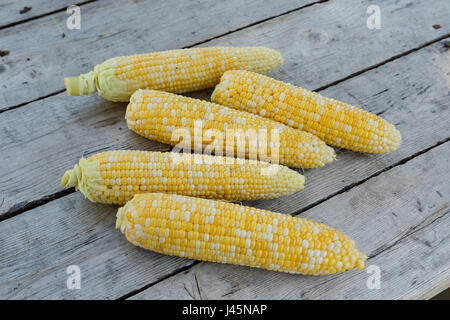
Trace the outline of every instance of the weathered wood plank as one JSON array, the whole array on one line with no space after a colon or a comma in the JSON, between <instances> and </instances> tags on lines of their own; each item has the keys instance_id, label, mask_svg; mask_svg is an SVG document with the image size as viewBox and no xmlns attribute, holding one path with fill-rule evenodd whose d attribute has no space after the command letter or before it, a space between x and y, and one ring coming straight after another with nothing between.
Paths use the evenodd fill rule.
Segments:
<instances>
[{"instance_id":1,"label":"weathered wood plank","mask_svg":"<svg viewBox=\"0 0 450 320\"><path fill-rule=\"evenodd\" d=\"M76 4L80 5L89 1L80 1L76 2L69 0L5 0L0 5L0 29L8 25L18 23L50 13L55 11L62 10L71 5Z\"/></svg>"},{"instance_id":2,"label":"weathered wood plank","mask_svg":"<svg viewBox=\"0 0 450 320\"><path fill-rule=\"evenodd\" d=\"M283 1L268 1L260 0L248 2L237 0L220 1L200 0L181 1L173 0L159 0L155 1L106 1L90 3L81 7L81 30L68 30L66 26L67 12L61 12L0 31L2 42L0 50L9 50L10 54L0 60L0 70L2 77L9 80L0 86L0 110L39 98L64 89L63 77L77 75L91 70L95 65L115 56L125 55L177 48L191 45L248 25L286 12L314 2L314 0ZM63 31L66 37L60 36Z\"/></svg>"},{"instance_id":3,"label":"weathered wood plank","mask_svg":"<svg viewBox=\"0 0 450 320\"><path fill-rule=\"evenodd\" d=\"M285 59L283 67L274 73L275 77L311 89L323 87L322 78L326 75L329 84L368 67L372 66L439 37L450 33L450 26L446 23L450 14L450 6L448 1L436 1L431 7L428 2L403 0L397 1L376 1L381 11L381 29L367 29L367 7L375 3L369 0L356 2L348 1L331 1L280 17L218 39L202 44L202 46L219 45L245 45L250 38L254 44L267 45L283 53ZM435 29L432 25L439 25L440 29Z\"/></svg>"},{"instance_id":4,"label":"weathered wood plank","mask_svg":"<svg viewBox=\"0 0 450 320\"><path fill-rule=\"evenodd\" d=\"M190 265L193 261L168 257L140 249L129 244L118 230L114 230L114 207L95 204L83 200L81 194L73 194L2 222L0 226L0 255L5 258L0 261L0 297L9 299L28 298L40 299L64 298L68 299L95 298L116 298L155 281L181 267ZM441 173L449 169L450 143L447 143L371 180L347 193L342 194L305 213L304 217L311 217L339 228L353 237L364 251L383 258L384 252L395 252L395 246L389 247L413 236L421 238L416 231L443 218L450 205L448 196L450 192L446 176ZM365 272L349 272L343 275L330 277L302 277L224 265L203 264L197 275L203 292L203 299L219 293L209 287L207 283L216 284L226 278L229 290L234 290L239 283L247 289L241 291L253 297L263 298L268 290L286 284L297 284L284 291L285 295L299 294L298 281L307 281L301 287L301 294L311 291L311 287L323 286L330 281L345 282L346 277L365 276ZM420 280L416 287L426 285L428 277L422 274L442 276L448 262L448 232L444 233L447 239L442 240L440 231L430 244L438 251L432 251L432 271L420 252L413 252L410 257L421 257L426 268L414 268L416 277ZM77 265L81 268L82 282L80 290L68 290L65 285L67 277L66 268L70 265ZM175 298L184 298L184 288L161 287L165 282L153 287L160 290L155 298L176 293ZM178 281L175 276L173 280L166 280L185 287L191 292L193 283L183 280ZM386 265L376 260L377 264L384 270L395 260L387 259ZM269 290L272 294L282 294L283 290ZM391 282L387 277L382 284L386 285ZM234 298L233 293L223 298ZM144 295L154 292L153 288ZM427 247L429 256L431 248Z\"/></svg>"},{"instance_id":5,"label":"weathered wood plank","mask_svg":"<svg viewBox=\"0 0 450 320\"><path fill-rule=\"evenodd\" d=\"M138 288L148 281L152 282L173 271L193 262L173 257L167 257L142 250L135 250L132 245L126 242L119 230L115 230L115 207L89 203L78 192L65 197L63 201L53 201L14 218L4 221L0 225L0 299L81 299L85 298L94 299L98 298L109 299L117 298L127 293L134 288ZM81 290L68 290L66 284L68 275L65 270L71 265L79 265L81 273Z\"/></svg>"},{"instance_id":6,"label":"weathered wood plank","mask_svg":"<svg viewBox=\"0 0 450 320\"><path fill-rule=\"evenodd\" d=\"M242 267L207 263L201 263L190 269L165 280L130 298L133 299L346 299L388 299L425 298L450 285L450 235L448 231L450 226L450 187L447 176L442 174L450 169L450 141L440 146L372 179L305 212L302 216L332 225L350 235L369 257L368 264L378 266L381 271L381 288L377 290L369 290L366 285L369 274L365 270L347 272L343 274L323 277L298 276Z\"/></svg>"},{"instance_id":7,"label":"weathered wood plank","mask_svg":"<svg viewBox=\"0 0 450 320\"><path fill-rule=\"evenodd\" d=\"M345 151L338 153L338 161L320 169L306 171L306 189L291 196L279 199L251 203L256 206L291 213L308 206L399 161L450 137L448 88L449 78L444 68L450 62L450 50L445 51L444 43L438 43L325 90L324 94L364 107L373 112L381 114L388 120L397 124L405 139L397 152L385 155L366 155ZM81 97L75 100L60 94L2 114L0 118L0 138L2 142L0 164L0 193L3 197L0 208L0 215L15 211L29 202L60 191L59 181L64 171L73 166L83 153L88 154L105 149L126 148L160 150L168 150L167 146L146 140L127 130L124 118L124 104L113 104L96 97ZM426 71L419 71L416 66L427 65ZM322 78L325 84L328 78L325 74Z\"/></svg>"}]
</instances>

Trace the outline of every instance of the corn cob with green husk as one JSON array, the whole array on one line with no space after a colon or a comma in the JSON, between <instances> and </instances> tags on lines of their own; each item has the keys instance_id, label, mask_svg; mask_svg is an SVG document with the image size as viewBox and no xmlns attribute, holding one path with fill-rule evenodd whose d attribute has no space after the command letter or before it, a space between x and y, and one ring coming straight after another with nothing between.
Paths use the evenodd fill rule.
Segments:
<instances>
[{"instance_id":1,"label":"corn cob with green husk","mask_svg":"<svg viewBox=\"0 0 450 320\"><path fill-rule=\"evenodd\" d=\"M74 168L65 172L60 184L65 187L74 187L81 191L89 200L96 202L122 204L129 200L137 193L154 192L163 192L172 193L233 201L238 201L274 198L290 194L303 189L305 178L297 172L286 167L253 160L248 160L238 163L233 159L203 155L164 153L158 152L121 150L104 152L93 155L87 159L82 158Z\"/></svg>"},{"instance_id":2,"label":"corn cob with green husk","mask_svg":"<svg viewBox=\"0 0 450 320\"><path fill-rule=\"evenodd\" d=\"M178 93L198 90L215 86L219 81L221 76L226 70L239 69L251 70L261 73L269 72L283 63L280 53L272 49L261 47L208 47L204 48L181 49L112 58L95 67L93 71L76 77L65 78L64 81L69 95L85 95L97 92L106 99L114 101L127 101L134 91L141 88L148 88Z\"/></svg>"},{"instance_id":3,"label":"corn cob with green husk","mask_svg":"<svg viewBox=\"0 0 450 320\"><path fill-rule=\"evenodd\" d=\"M129 128L142 136L165 143L203 151L207 149L215 154L248 158L274 162L278 160L280 164L298 168L320 167L333 160L335 156L333 149L329 147L322 141L310 133L294 129L274 121L246 112L240 111L205 101L154 90L138 90L132 96L126 112L127 123Z\"/></svg>"},{"instance_id":4,"label":"corn cob with green husk","mask_svg":"<svg viewBox=\"0 0 450 320\"><path fill-rule=\"evenodd\" d=\"M324 97L317 93L252 72L239 70L225 72L211 97L212 101L240 110L254 113L299 129L312 133L330 145L357 151L372 153L384 153L394 151L398 148L401 142L400 132L391 124L376 115L348 104Z\"/></svg>"},{"instance_id":5,"label":"corn cob with green husk","mask_svg":"<svg viewBox=\"0 0 450 320\"><path fill-rule=\"evenodd\" d=\"M116 227L120 229L132 244L161 253L199 260L249 266L284 272L317 275L336 273L355 268L363 269L366 256L359 251L351 239L339 231L314 221L226 202L176 195L147 193L137 195L124 206L118 210Z\"/></svg>"}]
</instances>

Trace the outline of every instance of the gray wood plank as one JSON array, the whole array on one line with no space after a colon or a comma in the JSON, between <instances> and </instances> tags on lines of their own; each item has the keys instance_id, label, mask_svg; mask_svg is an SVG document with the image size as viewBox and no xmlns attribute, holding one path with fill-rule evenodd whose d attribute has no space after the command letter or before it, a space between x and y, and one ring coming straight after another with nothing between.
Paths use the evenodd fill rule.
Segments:
<instances>
[{"instance_id":1,"label":"gray wood plank","mask_svg":"<svg viewBox=\"0 0 450 320\"><path fill-rule=\"evenodd\" d=\"M449 78L445 70L449 57L444 45L440 42L325 90L324 94L363 107L384 117L397 125L403 136L403 143L395 153L384 155L368 155L345 151L339 151L337 161L319 170L306 170L306 189L293 195L278 199L250 203L256 206L291 213L306 207L399 161L450 137L448 88ZM1 114L0 120L0 138L2 142L0 164L0 193L3 198L0 202L0 215L16 211L28 203L60 191L59 181L64 171L73 166L82 155L106 149L127 148L157 150L169 150L168 146L146 140L127 130L124 119L125 105L105 102L100 97L81 97L75 100L62 94ZM427 65L426 72L419 71L416 66ZM325 74L321 79L326 83L327 79Z\"/></svg>"},{"instance_id":2,"label":"gray wood plank","mask_svg":"<svg viewBox=\"0 0 450 320\"><path fill-rule=\"evenodd\" d=\"M80 5L88 1L56 0L4 0L0 5L0 28L2 28L13 23L18 23L44 15L59 10L65 10L69 6L75 4Z\"/></svg>"},{"instance_id":3,"label":"gray wood plank","mask_svg":"<svg viewBox=\"0 0 450 320\"><path fill-rule=\"evenodd\" d=\"M147 263L152 265L155 256L144 254L144 258L128 258L124 263L125 250L109 238L103 239L106 235L113 234L113 209L100 205L92 204L77 193L51 202L0 223L0 235L6 241L0 241L1 256L9 257L6 252L27 251L24 255L11 258L5 266L17 266L16 273L6 272L0 276L2 286L7 283L9 290L1 294L7 297L54 297L66 295L72 298L85 297L117 297L150 284L173 270L193 263L185 260L180 260L167 271L149 274L154 267L146 268ZM388 107L384 114L388 117L394 116L405 122L400 128L405 137L405 142L398 152L385 156L366 156L348 152L339 154L340 161L319 170L307 171L307 189L297 194L283 199L253 203L258 206L286 213L292 213L336 192L353 182L358 181L442 139L442 135L448 133L444 126L448 117L448 100L445 95L443 79L437 67L443 65L448 56L442 49L442 44L436 44L353 79L347 88L345 82L334 88L338 94L341 85L342 94L348 90L358 99L372 101L373 107L384 111L387 101L392 100L396 107ZM309 214L316 219L341 229L361 243L361 231L372 232L372 244L378 249L393 241L410 227L417 225L431 210L428 205L436 204L436 209L444 201L448 201L448 189L440 187L445 176L440 170L440 180L435 175L420 177L410 176L406 179L383 180L384 174L376 178L385 183L384 189L395 188L394 197L371 188L372 180L367 181L369 189L360 196L356 196L337 206L340 198L331 207L337 215L323 216L327 211L319 209L311 210ZM81 107L73 110L75 114L70 120L61 119L61 133L61 137L72 137L60 144L54 139L54 146L47 141L41 146L46 146L42 158L49 163L47 168L41 169L41 177L53 176L55 190L61 173L79 157L82 149L73 152L72 148L86 140L87 145L96 139L99 147L139 143L126 133L114 135L114 123L108 130L109 134L98 135L89 122L99 123L94 111L88 112ZM65 293L64 276L58 274L60 281L55 284L48 280L56 275L51 270L58 258L69 264L83 264L82 270L96 269L95 275L100 279L115 277L114 287L109 281L97 290L88 284L92 282L97 286L102 280L88 279L86 293ZM72 243L66 245L86 251L85 256L100 258L84 262L76 252L65 252L49 250L49 244L62 242L73 234L79 234L78 246ZM96 235L91 235L91 239L102 238L92 246L87 245L85 228L103 212L109 216L103 227L95 230ZM402 214L383 216L384 211L376 212L376 216L371 218L372 224L366 224L363 219L367 213L373 212L380 203L390 209L392 197L399 200L394 203ZM109 272L102 262L108 261L101 254L105 245L109 248L119 247L118 251L109 252L108 259L121 261L121 272ZM29 181L24 175L22 185L32 185L35 193L39 188L48 188L52 181L37 181L28 174ZM437 159L449 159L440 147L438 157L433 153L426 162L429 170L437 165ZM388 93L376 94L395 85L400 92L408 98L406 102ZM44 266L48 273L33 277L39 271L22 266L25 255L30 266ZM413 71L414 67L434 60L430 65L429 75ZM32 243L44 237L38 229L46 231L52 240L37 242L31 247L23 247L23 243ZM438 193L422 193L413 189L419 183ZM423 214L415 207L416 203L401 195L415 196L421 202ZM27 172L40 171L39 154L34 154L37 164L29 163L37 169ZM47 114L55 113L59 117L57 111L60 106L57 100ZM10 292L18 283L19 278L22 289L19 295ZM242 267L237 281L245 280L246 269ZM423 90L423 84L431 85L425 97L419 92ZM32 144L24 146L20 141L25 135L17 135L23 150L32 148ZM361 248L369 253L373 251L363 242ZM59 155L69 155L65 160L53 160ZM71 223L65 222L68 218L85 220ZM138 248L126 247L132 256ZM11 156L8 162L19 161L20 157ZM31 108L38 119L40 108ZM40 137L38 134L34 140L38 150ZM124 110L117 105L118 112L122 118ZM389 81L388 75L401 74ZM103 123L114 122L108 116ZM48 285L53 285L48 291L41 291ZM88 134L80 139L80 131ZM157 265L166 266L161 259ZM133 274L133 282L128 277L129 273ZM357 93L355 88L360 88L361 92ZM160 257L169 260L176 258ZM73 231L67 230L72 225ZM7 161L0 166L8 165ZM349 193L342 193L340 197Z\"/></svg>"},{"instance_id":4,"label":"gray wood plank","mask_svg":"<svg viewBox=\"0 0 450 320\"><path fill-rule=\"evenodd\" d=\"M368 67L378 64L404 52L450 33L450 26L447 22L450 14L450 5L448 1L433 1L432 7L428 2L404 0L394 1L384 0L375 2L368 0L362 1L330 1L262 23L247 29L202 44L202 46L223 45L245 45L250 38L254 45L266 45L280 51L285 59L284 65L273 73L276 78L311 89L323 87L322 79L325 75L329 84ZM368 29L366 23L369 16L366 12L368 5L379 5L381 12L381 29ZM439 25L440 29L435 29L432 25Z\"/></svg>"},{"instance_id":5,"label":"gray wood plank","mask_svg":"<svg viewBox=\"0 0 450 320\"><path fill-rule=\"evenodd\" d=\"M450 235L448 231L450 226L450 187L446 173L450 168L450 141L436 148L382 174L305 212L302 216L330 224L350 235L369 257L367 264L379 267L381 271L380 290L368 289L366 285L369 275L366 270L347 272L343 274L323 277L299 276L243 267L208 263L201 263L186 271L166 279L136 295L131 299L398 299L427 298L450 285Z\"/></svg>"},{"instance_id":6,"label":"gray wood plank","mask_svg":"<svg viewBox=\"0 0 450 320\"><path fill-rule=\"evenodd\" d=\"M0 110L39 98L64 89L63 76L74 76L90 71L96 65L111 57L184 47L215 37L228 32L314 2L314 0L282 1L268 1L260 0L248 2L237 0L220 1L196 0L185 1L169 0L151 1L105 1L90 3L81 7L81 30L68 30L66 26L67 12L61 12L9 28L0 31L2 42L0 50L9 50L10 54L0 59L0 71L2 78L9 79L0 86Z\"/></svg>"},{"instance_id":7,"label":"gray wood plank","mask_svg":"<svg viewBox=\"0 0 450 320\"><path fill-rule=\"evenodd\" d=\"M126 241L120 231L115 229L115 217L116 207L89 203L79 193L69 195L61 201L53 201L16 217L2 222L0 228L0 299L111 299L120 297L134 288L138 288L148 281L152 282L173 271L192 262L173 257L167 257L143 250L138 250ZM81 273L81 290L68 290L66 284L68 276L66 269L71 265L79 265Z\"/></svg>"}]
</instances>

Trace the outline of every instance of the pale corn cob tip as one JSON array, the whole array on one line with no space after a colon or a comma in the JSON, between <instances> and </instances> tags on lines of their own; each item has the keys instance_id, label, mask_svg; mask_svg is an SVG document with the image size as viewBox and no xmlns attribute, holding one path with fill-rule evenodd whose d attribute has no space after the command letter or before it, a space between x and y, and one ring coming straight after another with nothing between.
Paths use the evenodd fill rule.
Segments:
<instances>
[{"instance_id":1,"label":"pale corn cob tip","mask_svg":"<svg viewBox=\"0 0 450 320\"><path fill-rule=\"evenodd\" d=\"M247 160L238 162L234 159L204 155L180 154L145 151L117 150L95 154L87 159L82 158L79 163L65 173L61 180L61 186L66 187L74 187L79 190L90 200L94 202L124 204L136 194L146 192L165 192L232 201L240 201L275 198L291 194L304 188L305 177L295 171L280 165L272 165L261 161Z\"/></svg>"},{"instance_id":2,"label":"pale corn cob tip","mask_svg":"<svg viewBox=\"0 0 450 320\"><path fill-rule=\"evenodd\" d=\"M212 101L240 110L254 113L280 122L295 128L310 132L322 139L329 145L362 152L375 153L383 153L395 151L401 143L401 134L394 126L376 115L351 105L329 98L324 97L317 93L249 71L235 70L225 72L211 97Z\"/></svg>"},{"instance_id":3,"label":"pale corn cob tip","mask_svg":"<svg viewBox=\"0 0 450 320\"><path fill-rule=\"evenodd\" d=\"M86 158L81 158L78 164L74 166L74 168L65 172L59 184L63 187L75 187L76 190L80 190L86 198L94 202L94 198L91 192L90 184L96 184L101 178L98 169L97 163L89 162Z\"/></svg>"},{"instance_id":4,"label":"pale corn cob tip","mask_svg":"<svg viewBox=\"0 0 450 320\"><path fill-rule=\"evenodd\" d=\"M277 271L314 275L322 275L341 272L355 268L363 269L366 256L357 249L354 242L347 236L335 229L314 221L225 202L175 195L151 193L137 195L118 211L116 225L132 244L164 254L199 260L248 266Z\"/></svg>"},{"instance_id":5,"label":"pale corn cob tip","mask_svg":"<svg viewBox=\"0 0 450 320\"><path fill-rule=\"evenodd\" d=\"M226 136L242 130L243 134L250 132L256 134L262 131L266 132L267 139L262 137L249 139L251 144L246 144L245 157L254 159L265 160L277 155L279 163L290 167L301 168L321 167L330 162L335 158L334 150L312 134L292 128L274 121L246 112L240 111L217 104L160 91L152 90L137 90L131 97L126 113L127 126L133 131L147 138L171 145L179 144L179 137L174 139L173 135L182 134L187 136L185 141L185 147L202 151L207 148L209 143L217 143L222 153L228 156L239 156L234 140ZM267 158L262 155L258 146L259 142L262 145L267 143L265 150ZM210 137L206 137L207 132L212 132L217 142ZM272 135L275 131L279 133L278 142L275 134L272 142ZM201 124L199 131L196 131L197 124ZM203 142L195 145L195 140ZM224 153L228 151L233 152L234 147L234 154Z\"/></svg>"},{"instance_id":6,"label":"pale corn cob tip","mask_svg":"<svg viewBox=\"0 0 450 320\"><path fill-rule=\"evenodd\" d=\"M198 90L212 87L218 83L222 74L227 70L236 69L252 70L261 73L266 73L281 65L283 61L280 53L272 49L261 47L208 47L204 48L196 48L172 50L112 58L96 66L93 71L76 77L65 78L64 82L69 96L74 96L91 94L95 92L107 99L113 101L128 101L131 94L139 88L150 88L178 93Z\"/></svg>"}]
</instances>

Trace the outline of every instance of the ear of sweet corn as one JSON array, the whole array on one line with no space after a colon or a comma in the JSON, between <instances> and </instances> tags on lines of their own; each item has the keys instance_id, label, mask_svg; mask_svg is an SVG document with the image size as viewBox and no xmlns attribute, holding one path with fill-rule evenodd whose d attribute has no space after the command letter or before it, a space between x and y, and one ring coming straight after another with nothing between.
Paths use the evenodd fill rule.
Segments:
<instances>
[{"instance_id":1,"label":"ear of sweet corn","mask_svg":"<svg viewBox=\"0 0 450 320\"><path fill-rule=\"evenodd\" d=\"M243 157L262 160L268 160L292 167L300 168L321 167L335 158L334 150L312 134L292 128L268 119L205 101L154 90L138 90L132 96L126 112L127 123L129 128L142 136L165 143L203 151L213 152L220 155Z\"/></svg>"},{"instance_id":2,"label":"ear of sweet corn","mask_svg":"<svg viewBox=\"0 0 450 320\"><path fill-rule=\"evenodd\" d=\"M149 88L178 93L197 90L212 87L218 83L222 74L227 70L236 69L242 69L265 73L269 72L283 63L280 53L272 49L261 47L209 47L205 48L197 48L173 50L113 58L95 67L93 71L76 77L65 78L64 81L69 95L85 95L97 92L106 99L114 101L128 101L132 93L139 88Z\"/></svg>"},{"instance_id":3,"label":"ear of sweet corn","mask_svg":"<svg viewBox=\"0 0 450 320\"><path fill-rule=\"evenodd\" d=\"M74 187L81 191L87 198L94 202L122 204L129 200L137 193L150 192L163 192L172 193L233 201L238 201L274 198L290 194L303 189L305 178L295 171L280 165L272 165L264 162L249 160L238 163L227 158L204 155L179 154L143 151L120 150L103 152L93 155L87 159L82 158L74 168L65 172L60 184L65 187Z\"/></svg>"},{"instance_id":4,"label":"ear of sweet corn","mask_svg":"<svg viewBox=\"0 0 450 320\"><path fill-rule=\"evenodd\" d=\"M295 128L310 132L322 139L329 145L357 151L372 153L383 153L395 151L401 143L401 135L394 125L371 113L348 104L324 97L317 93L298 87L252 72L237 70L225 72L211 97L212 101L244 111L255 113L280 122Z\"/></svg>"},{"instance_id":5,"label":"ear of sweet corn","mask_svg":"<svg viewBox=\"0 0 450 320\"><path fill-rule=\"evenodd\" d=\"M137 195L118 211L116 226L125 234L127 239L135 245L161 253L199 260L249 266L284 272L318 275L342 272L356 267L360 269L364 268L365 255L359 252L352 240L342 233L325 225L309 220L225 202L176 195L147 193Z\"/></svg>"}]
</instances>

